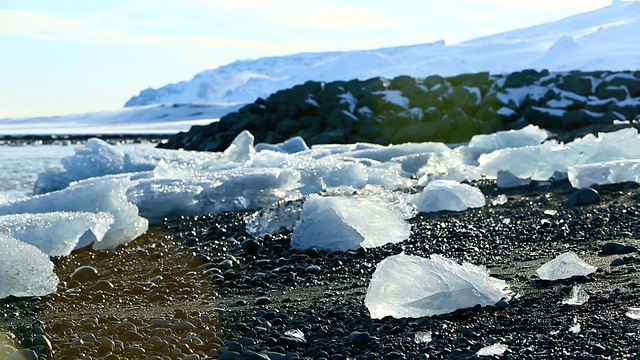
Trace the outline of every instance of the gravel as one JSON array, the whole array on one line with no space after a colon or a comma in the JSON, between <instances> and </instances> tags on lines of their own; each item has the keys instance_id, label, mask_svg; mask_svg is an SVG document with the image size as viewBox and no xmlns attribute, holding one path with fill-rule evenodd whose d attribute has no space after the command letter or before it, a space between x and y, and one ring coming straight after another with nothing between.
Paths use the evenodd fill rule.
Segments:
<instances>
[{"instance_id":1,"label":"gravel","mask_svg":"<svg viewBox=\"0 0 640 360\"><path fill-rule=\"evenodd\" d=\"M406 241L374 248L331 253L316 249L301 251L289 247L291 232L254 238L244 231L246 213L233 213L169 219L129 245L108 251L77 251L67 257L53 259L61 281L56 293L41 297L0 299L0 352L19 348L24 358L55 359L353 359L501 358L508 359L545 358L631 358L640 353L640 339L637 335L640 322L624 315L630 307L640 306L637 268L640 261L636 250L640 244L640 190L632 183L597 187L598 200L587 205L571 206L566 201L577 193L567 182L543 183L511 189L497 189L492 181L476 182L490 203L503 193L509 200L504 204L459 212L422 213L412 220L412 236ZM410 319L371 319L363 301L370 278L380 260L402 252L426 257L434 253L488 267L493 275L508 282L516 295L491 307L474 307L439 316ZM589 276L552 282L541 280L534 273L541 264L570 249L599 270ZM581 306L562 305L577 282L591 297ZM508 348L501 356L477 357L476 351L493 344L505 344ZM416 341L416 333L421 340L426 332L432 336L430 342Z\"/></svg>"}]
</instances>

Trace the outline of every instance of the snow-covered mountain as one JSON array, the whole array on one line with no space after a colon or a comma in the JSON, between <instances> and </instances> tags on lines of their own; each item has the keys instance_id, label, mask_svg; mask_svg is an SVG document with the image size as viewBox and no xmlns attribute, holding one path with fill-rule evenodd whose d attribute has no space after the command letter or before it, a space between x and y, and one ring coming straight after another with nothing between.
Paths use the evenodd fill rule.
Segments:
<instances>
[{"instance_id":1,"label":"snow-covered mountain","mask_svg":"<svg viewBox=\"0 0 640 360\"><path fill-rule=\"evenodd\" d=\"M289 88L308 80L325 81L358 79L362 80L377 76L392 77L403 75L419 77L435 74L445 76L484 71L495 73L504 73L526 69L559 71L574 70L640 70L640 2L615 0L611 5L601 9L573 16L554 22L480 38L450 46L441 41L430 44L346 52L304 53L280 57L269 57L256 60L239 61L197 74L192 80L167 85L158 89L147 89L129 100L124 106L135 106L162 103L248 103L282 89Z\"/></svg>"}]
</instances>

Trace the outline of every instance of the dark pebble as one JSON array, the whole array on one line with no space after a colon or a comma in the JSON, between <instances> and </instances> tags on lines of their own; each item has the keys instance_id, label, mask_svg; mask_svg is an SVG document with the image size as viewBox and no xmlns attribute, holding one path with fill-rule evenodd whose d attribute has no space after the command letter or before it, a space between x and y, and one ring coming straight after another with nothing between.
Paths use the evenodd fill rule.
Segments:
<instances>
[{"instance_id":1,"label":"dark pebble","mask_svg":"<svg viewBox=\"0 0 640 360\"><path fill-rule=\"evenodd\" d=\"M352 332L349 336L349 341L352 345L356 346L360 346L368 344L368 343L371 339L371 337L369 333L365 332L359 332L355 331L357 332Z\"/></svg>"},{"instance_id":2,"label":"dark pebble","mask_svg":"<svg viewBox=\"0 0 640 360\"><path fill-rule=\"evenodd\" d=\"M260 244L256 241L252 239L248 239L244 241L243 241L241 245L244 252L246 254L254 255L257 254L260 249Z\"/></svg>"},{"instance_id":3,"label":"dark pebble","mask_svg":"<svg viewBox=\"0 0 640 360\"><path fill-rule=\"evenodd\" d=\"M616 258L611 262L610 266L620 266L625 264L625 262L624 260L620 258Z\"/></svg>"},{"instance_id":4,"label":"dark pebble","mask_svg":"<svg viewBox=\"0 0 640 360\"><path fill-rule=\"evenodd\" d=\"M608 242L610 243L607 243L602 246L601 255L606 255L627 254L637 252L637 248L634 247L612 242Z\"/></svg>"},{"instance_id":5,"label":"dark pebble","mask_svg":"<svg viewBox=\"0 0 640 360\"><path fill-rule=\"evenodd\" d=\"M235 360L236 358L236 356L240 357L240 353L232 351L223 351L218 358L220 360Z\"/></svg>"},{"instance_id":6,"label":"dark pebble","mask_svg":"<svg viewBox=\"0 0 640 360\"><path fill-rule=\"evenodd\" d=\"M285 348L295 349L304 344L307 342L303 339L284 335L279 337L276 341L277 345L283 346Z\"/></svg>"},{"instance_id":7,"label":"dark pebble","mask_svg":"<svg viewBox=\"0 0 640 360\"><path fill-rule=\"evenodd\" d=\"M584 188L576 191L565 201L563 205L567 207L590 205L596 204L600 202L601 198L599 194L595 189L589 188Z\"/></svg>"},{"instance_id":8,"label":"dark pebble","mask_svg":"<svg viewBox=\"0 0 640 360\"><path fill-rule=\"evenodd\" d=\"M70 277L71 282L76 281L80 283L84 283L98 279L99 275L97 270L93 267L89 266L81 266L74 271Z\"/></svg>"},{"instance_id":9,"label":"dark pebble","mask_svg":"<svg viewBox=\"0 0 640 360\"><path fill-rule=\"evenodd\" d=\"M120 336L120 340L124 342L127 342L140 341L144 339L144 336L137 332L132 330L128 330L121 335Z\"/></svg>"},{"instance_id":10,"label":"dark pebble","mask_svg":"<svg viewBox=\"0 0 640 360\"><path fill-rule=\"evenodd\" d=\"M96 283L91 289L92 289L92 291L108 291L113 289L114 287L114 285L110 282L105 280L101 280L97 282Z\"/></svg>"},{"instance_id":11,"label":"dark pebble","mask_svg":"<svg viewBox=\"0 0 640 360\"><path fill-rule=\"evenodd\" d=\"M320 267L316 265L311 265L305 268L305 273L307 274L316 275L320 275L321 273L322 272Z\"/></svg>"},{"instance_id":12,"label":"dark pebble","mask_svg":"<svg viewBox=\"0 0 640 360\"><path fill-rule=\"evenodd\" d=\"M254 304L255 305L267 305L272 303L272 301L267 297L259 297L255 299Z\"/></svg>"}]
</instances>

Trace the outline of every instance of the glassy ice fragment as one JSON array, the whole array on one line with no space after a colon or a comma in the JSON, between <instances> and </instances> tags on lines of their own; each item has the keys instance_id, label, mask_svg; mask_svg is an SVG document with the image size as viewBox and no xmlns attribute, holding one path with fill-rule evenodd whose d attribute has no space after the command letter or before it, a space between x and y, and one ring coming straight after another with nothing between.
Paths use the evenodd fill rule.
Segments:
<instances>
[{"instance_id":1,"label":"glassy ice fragment","mask_svg":"<svg viewBox=\"0 0 640 360\"><path fill-rule=\"evenodd\" d=\"M561 304L572 305L582 305L587 302L590 296L588 294L580 285L577 284L573 286L571 293L568 298L564 299Z\"/></svg>"},{"instance_id":2,"label":"glassy ice fragment","mask_svg":"<svg viewBox=\"0 0 640 360\"><path fill-rule=\"evenodd\" d=\"M552 281L569 278L573 276L586 276L596 271L597 268L588 264L579 258L573 251L569 251L558 256L554 259L544 264L536 271L540 279Z\"/></svg>"}]
</instances>

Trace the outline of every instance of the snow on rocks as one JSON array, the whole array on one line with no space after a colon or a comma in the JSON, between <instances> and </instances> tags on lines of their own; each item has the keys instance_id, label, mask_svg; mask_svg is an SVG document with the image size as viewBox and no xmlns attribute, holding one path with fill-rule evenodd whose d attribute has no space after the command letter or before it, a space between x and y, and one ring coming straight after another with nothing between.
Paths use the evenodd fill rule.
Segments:
<instances>
[{"instance_id":1,"label":"snow on rocks","mask_svg":"<svg viewBox=\"0 0 640 360\"><path fill-rule=\"evenodd\" d=\"M420 212L435 212L444 210L457 211L463 211L469 208L475 208L482 207L486 204L486 200L481 191L474 187L451 180L434 180L427 185L421 193L407 196L407 202L415 204Z\"/></svg>"},{"instance_id":2,"label":"snow on rocks","mask_svg":"<svg viewBox=\"0 0 640 360\"><path fill-rule=\"evenodd\" d=\"M510 297L509 286L505 281L490 277L486 268L467 263L459 264L440 255L432 255L429 259L416 256L400 254L385 259L378 264L370 282L365 298L365 304L374 320L389 316L400 318L410 317L414 318L448 313L458 309L472 307L476 305L492 306L501 299Z\"/></svg>"},{"instance_id":3,"label":"snow on rocks","mask_svg":"<svg viewBox=\"0 0 640 360\"><path fill-rule=\"evenodd\" d=\"M573 276L586 276L596 271L597 268L588 264L578 257L576 253L571 251L559 255L555 258L539 267L536 271L540 279L554 281L569 278Z\"/></svg>"},{"instance_id":4,"label":"snow on rocks","mask_svg":"<svg viewBox=\"0 0 640 360\"><path fill-rule=\"evenodd\" d=\"M0 299L9 296L43 296L55 292L59 279L53 272L54 266L47 255L34 246L23 242L12 237L0 233Z\"/></svg>"}]
</instances>

